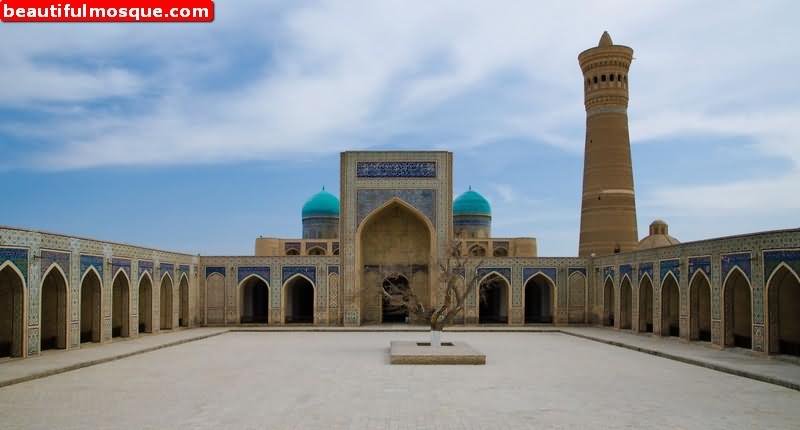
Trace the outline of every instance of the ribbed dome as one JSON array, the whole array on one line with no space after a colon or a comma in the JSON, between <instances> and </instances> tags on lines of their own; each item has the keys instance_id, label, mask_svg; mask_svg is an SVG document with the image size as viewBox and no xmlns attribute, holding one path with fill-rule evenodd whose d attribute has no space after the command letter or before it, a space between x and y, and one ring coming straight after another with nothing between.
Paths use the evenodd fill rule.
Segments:
<instances>
[{"instance_id":1,"label":"ribbed dome","mask_svg":"<svg viewBox=\"0 0 800 430\"><path fill-rule=\"evenodd\" d=\"M323 190L314 195L303 205L302 212L302 218L315 217L339 217L340 213L340 203L338 198L326 191L323 186Z\"/></svg>"},{"instance_id":2,"label":"ribbed dome","mask_svg":"<svg viewBox=\"0 0 800 430\"><path fill-rule=\"evenodd\" d=\"M464 215L478 215L491 216L491 208L489 203L482 195L477 192L472 190L471 187L468 191L462 194L455 199L453 205L453 216Z\"/></svg>"}]
</instances>

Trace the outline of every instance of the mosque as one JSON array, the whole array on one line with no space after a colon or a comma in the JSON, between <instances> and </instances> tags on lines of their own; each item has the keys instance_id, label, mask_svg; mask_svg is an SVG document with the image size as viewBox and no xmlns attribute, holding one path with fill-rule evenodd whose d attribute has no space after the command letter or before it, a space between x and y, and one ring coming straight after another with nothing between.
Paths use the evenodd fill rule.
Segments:
<instances>
[{"instance_id":1,"label":"mosque","mask_svg":"<svg viewBox=\"0 0 800 430\"><path fill-rule=\"evenodd\" d=\"M340 154L340 199L323 189L311 197L302 208L302 239L256 238L253 256L198 256L77 237L6 227L0 229L0 357L30 357L49 349L76 349L89 344L189 327L251 324L274 325L350 326L409 323L407 310L386 303L381 289L389 277L414 291L428 308L442 299L438 268L455 242L472 263L465 269L479 276L481 288L491 288L491 293L471 295L459 325L589 324L707 343L718 348L745 348L761 354L800 355L800 229L762 232L683 243L670 236L666 222L655 220L643 240L638 237L628 121L628 73L634 50L614 43L606 32L597 45L579 54L587 117L579 249L576 257L539 257L535 237L493 237L491 204L475 188L452 198L453 153L442 151L354 151Z\"/></svg>"}]
</instances>

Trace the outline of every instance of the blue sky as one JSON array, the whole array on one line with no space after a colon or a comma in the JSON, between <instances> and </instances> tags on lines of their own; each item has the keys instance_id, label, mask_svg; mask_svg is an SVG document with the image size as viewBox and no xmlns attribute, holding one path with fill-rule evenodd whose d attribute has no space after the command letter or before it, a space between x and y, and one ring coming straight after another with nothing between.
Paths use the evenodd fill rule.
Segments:
<instances>
[{"instance_id":1,"label":"blue sky","mask_svg":"<svg viewBox=\"0 0 800 430\"><path fill-rule=\"evenodd\" d=\"M798 227L800 216L800 65L796 2L688 1L525 2L445 1L239 1L217 1L217 21L208 25L0 25L0 192L4 196L0 224L45 230L208 255L251 254L256 236L297 237L300 233L300 207L321 185L338 194L338 152L361 149L443 149L455 152L455 194L471 185L491 200L495 236L537 236L541 256L577 254L585 113L577 53L596 44L603 30L609 30L615 42L635 48L629 110L640 237L654 217L668 220L671 234L684 241L770 229Z\"/></svg>"}]
</instances>

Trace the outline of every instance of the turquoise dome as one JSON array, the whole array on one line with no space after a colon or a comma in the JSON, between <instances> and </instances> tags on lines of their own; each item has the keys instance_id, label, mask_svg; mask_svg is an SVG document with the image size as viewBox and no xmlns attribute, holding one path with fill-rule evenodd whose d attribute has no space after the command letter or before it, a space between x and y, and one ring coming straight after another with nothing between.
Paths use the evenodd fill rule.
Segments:
<instances>
[{"instance_id":1,"label":"turquoise dome","mask_svg":"<svg viewBox=\"0 0 800 430\"><path fill-rule=\"evenodd\" d=\"M340 213L340 203L338 198L326 191L323 186L323 190L313 196L302 206L302 218L317 217L339 217Z\"/></svg>"},{"instance_id":2,"label":"turquoise dome","mask_svg":"<svg viewBox=\"0 0 800 430\"><path fill-rule=\"evenodd\" d=\"M466 215L474 215L491 216L491 208L489 203L482 195L477 192L472 190L471 187L468 191L462 194L455 199L453 205L453 216Z\"/></svg>"}]
</instances>

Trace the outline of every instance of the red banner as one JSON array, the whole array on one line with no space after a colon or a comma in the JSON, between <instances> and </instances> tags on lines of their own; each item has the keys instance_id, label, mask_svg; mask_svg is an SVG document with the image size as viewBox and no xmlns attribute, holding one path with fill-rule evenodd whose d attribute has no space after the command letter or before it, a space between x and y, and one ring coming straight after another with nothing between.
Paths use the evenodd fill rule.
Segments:
<instances>
[{"instance_id":1,"label":"red banner","mask_svg":"<svg viewBox=\"0 0 800 430\"><path fill-rule=\"evenodd\" d=\"M214 22L214 1L210 0L81 0L76 1L62 0L0 0L0 21L10 23L22 23L29 22L46 23L108 22L125 23L142 23L153 22L168 23L191 22Z\"/></svg>"}]
</instances>

